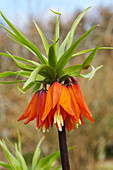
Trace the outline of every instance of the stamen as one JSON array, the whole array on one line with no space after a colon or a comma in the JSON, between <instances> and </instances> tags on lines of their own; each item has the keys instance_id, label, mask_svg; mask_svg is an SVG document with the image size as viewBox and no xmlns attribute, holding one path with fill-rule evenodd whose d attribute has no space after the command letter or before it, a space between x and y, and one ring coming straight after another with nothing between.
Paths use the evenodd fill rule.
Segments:
<instances>
[{"instance_id":1,"label":"stamen","mask_svg":"<svg viewBox=\"0 0 113 170\"><path fill-rule=\"evenodd\" d=\"M76 126L77 129L79 125L78 123L74 126Z\"/></svg>"},{"instance_id":2,"label":"stamen","mask_svg":"<svg viewBox=\"0 0 113 170\"><path fill-rule=\"evenodd\" d=\"M80 126L82 124L80 118L79 121Z\"/></svg>"},{"instance_id":3,"label":"stamen","mask_svg":"<svg viewBox=\"0 0 113 170\"><path fill-rule=\"evenodd\" d=\"M60 113L60 105L58 103L57 108L57 109L54 115L54 123L57 123L59 130L60 131L62 131L62 127L64 124L62 115Z\"/></svg>"},{"instance_id":4,"label":"stamen","mask_svg":"<svg viewBox=\"0 0 113 170\"><path fill-rule=\"evenodd\" d=\"M41 128L43 133L47 132L46 131L46 127L44 123Z\"/></svg>"}]
</instances>

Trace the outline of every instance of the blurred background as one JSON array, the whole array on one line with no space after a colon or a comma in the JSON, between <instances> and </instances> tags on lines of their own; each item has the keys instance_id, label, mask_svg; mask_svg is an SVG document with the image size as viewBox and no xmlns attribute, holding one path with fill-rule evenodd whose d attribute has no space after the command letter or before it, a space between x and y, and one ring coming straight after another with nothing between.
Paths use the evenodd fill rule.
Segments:
<instances>
[{"instance_id":1,"label":"blurred background","mask_svg":"<svg viewBox=\"0 0 113 170\"><path fill-rule=\"evenodd\" d=\"M70 1L66 0L22 0L5 0L0 2L0 9L7 18L29 39L34 43L43 54L45 54L40 37L32 21L35 20L43 32L50 44L53 38L56 19L56 15L51 12L50 9L58 11L62 13L60 24L60 32L61 42L69 31L73 22L78 15L89 6L93 6L87 13L78 26L75 35L75 40L89 29L95 24L101 25L95 29L81 44L77 49L77 51L96 47L98 45L113 47L113 0L97 0L93 1L89 0L81 0L77 1L71 0ZM75 145L77 146L73 150L69 151L71 170L113 170L113 133L112 129L113 125L113 50L99 50L93 62L93 66L105 65L102 69L98 71L92 80L78 78L83 94L96 123L93 124L85 119L85 127L80 127L74 131L67 133L67 139L68 147ZM24 95L21 96L15 85L0 85L0 138L4 138L4 133L9 137L11 141L15 143L17 140L17 130L19 130L21 135L23 152L26 160L30 166L32 155L38 142L44 134L46 137L42 145L42 157L46 156L58 150L58 146L57 131L55 127L48 133L42 134L44 133L36 131L36 124L35 120L26 126L25 127L24 122L17 122L17 120L25 110L32 96L31 89ZM5 31L0 26L0 52L5 52L4 48L12 54L31 59L38 60L30 52L8 39ZM17 68L12 59L11 59L0 56L0 72L11 70L16 72ZM85 54L70 60L70 64L79 64L86 58L88 54ZM0 149L0 160L5 161L5 157L1 148ZM0 24L6 26L6 25L1 16L0 17ZM10 77L4 80L13 80L15 77ZM56 164L60 165L60 158Z\"/></svg>"}]
</instances>

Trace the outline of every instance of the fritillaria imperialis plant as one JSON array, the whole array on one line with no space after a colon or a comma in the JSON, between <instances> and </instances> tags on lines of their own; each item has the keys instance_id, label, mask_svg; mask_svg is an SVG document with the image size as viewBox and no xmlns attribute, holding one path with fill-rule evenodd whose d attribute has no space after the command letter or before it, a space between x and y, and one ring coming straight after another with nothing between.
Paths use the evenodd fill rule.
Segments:
<instances>
[{"instance_id":1,"label":"fritillaria imperialis plant","mask_svg":"<svg viewBox=\"0 0 113 170\"><path fill-rule=\"evenodd\" d=\"M25 48L35 55L40 61L40 63L35 61L25 59L21 57L15 56L6 51L8 53L0 53L0 55L12 58L20 70L15 72L9 71L4 72L0 73L0 77L3 78L8 76L12 76L16 75L16 80L11 82L0 82L0 83L4 84L8 84L15 83L18 89L21 93L25 93L28 89L34 86L33 90L34 94L27 108L22 116L18 120L18 121L26 119L24 124L28 124L32 120L36 119L37 123L37 128L42 130L43 132L47 131L55 124L58 130L60 147L61 156L62 164L63 169L69 169L68 155L67 150L65 129L68 131L74 129L80 125L84 125L83 117L94 123L94 121L90 112L83 97L78 81L75 77L80 77L92 79L96 71L102 67L102 66L95 68L92 66L92 62L96 53L100 49L110 49L110 47L101 47L99 46L93 49L89 49L74 53L80 43L94 30L97 25L93 26L84 34L73 43L74 35L77 26L87 11L91 7L89 7L78 16L75 20L69 32L66 37L63 41L59 47L59 38L60 40L59 32L59 21L61 14L53 11L52 12L57 15L57 19L55 29L55 33L53 42L50 46L41 30L35 22L34 23L41 37L45 50L47 57L40 53L40 52L36 46L24 36L22 34L1 12L3 18L12 30L10 30L2 25L1 26L9 33L8 37L12 40ZM82 64L74 65L67 67L66 66L71 58L89 52L90 53ZM83 75L80 71L89 69L89 68L93 69L88 73ZM21 90L17 83L23 83L24 81L24 85ZM19 75L20 76L27 78L23 80L18 80Z\"/></svg>"}]
</instances>

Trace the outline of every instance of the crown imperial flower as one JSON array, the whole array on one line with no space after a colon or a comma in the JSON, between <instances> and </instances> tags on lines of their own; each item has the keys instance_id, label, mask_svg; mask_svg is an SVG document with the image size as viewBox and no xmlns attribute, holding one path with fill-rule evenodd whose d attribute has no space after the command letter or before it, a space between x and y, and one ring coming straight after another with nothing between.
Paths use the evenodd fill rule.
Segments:
<instances>
[{"instance_id":1,"label":"crown imperial flower","mask_svg":"<svg viewBox=\"0 0 113 170\"><path fill-rule=\"evenodd\" d=\"M61 84L57 82L55 82L49 87L48 91L43 89L36 92L33 96L25 112L24 113L18 120L19 121L27 118L27 119L24 124L28 124L28 123L36 118L37 120L37 127L38 129L42 129L43 132L48 131L50 126L53 127L53 123L55 123L59 131L62 131L62 127L65 123L65 127L67 131L74 129L80 124L80 125L84 125L83 119L82 116L83 116L87 119L92 122L94 122L94 121L90 112L84 99L79 85L77 80L75 78L74 81L72 76L71 78L72 82L68 84Z\"/></svg>"}]
</instances>

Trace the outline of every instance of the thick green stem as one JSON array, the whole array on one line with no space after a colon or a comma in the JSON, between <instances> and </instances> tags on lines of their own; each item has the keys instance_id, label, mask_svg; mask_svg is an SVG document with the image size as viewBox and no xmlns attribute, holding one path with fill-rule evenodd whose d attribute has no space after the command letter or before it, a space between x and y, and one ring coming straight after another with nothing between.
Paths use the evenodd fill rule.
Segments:
<instances>
[{"instance_id":1,"label":"thick green stem","mask_svg":"<svg viewBox=\"0 0 113 170\"><path fill-rule=\"evenodd\" d=\"M69 162L68 155L67 145L66 141L66 137L65 126L63 126L62 129L62 131L58 131L59 139L59 144L61 157L62 167L63 170L70 170Z\"/></svg>"}]
</instances>

